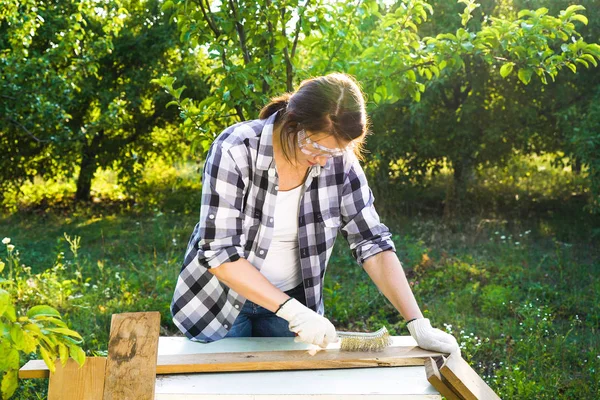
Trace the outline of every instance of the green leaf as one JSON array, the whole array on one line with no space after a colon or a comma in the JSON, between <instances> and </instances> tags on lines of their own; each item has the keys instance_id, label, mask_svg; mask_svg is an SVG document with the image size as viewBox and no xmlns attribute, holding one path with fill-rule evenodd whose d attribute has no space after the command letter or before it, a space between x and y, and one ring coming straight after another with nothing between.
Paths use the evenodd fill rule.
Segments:
<instances>
[{"instance_id":1,"label":"green leaf","mask_svg":"<svg viewBox=\"0 0 600 400\"><path fill-rule=\"evenodd\" d=\"M503 78L504 78L509 75L512 71L515 64L512 62L508 62L510 63L505 63L500 69L500 73Z\"/></svg>"},{"instance_id":2,"label":"green leaf","mask_svg":"<svg viewBox=\"0 0 600 400\"><path fill-rule=\"evenodd\" d=\"M421 92L419 91L415 91L413 94L413 98L416 102L420 102L421 98Z\"/></svg>"},{"instance_id":3,"label":"green leaf","mask_svg":"<svg viewBox=\"0 0 600 400\"><path fill-rule=\"evenodd\" d=\"M62 365L65 366L68 360L69 356L69 351L68 347L64 344L63 343L59 343L58 345L60 360Z\"/></svg>"},{"instance_id":4,"label":"green leaf","mask_svg":"<svg viewBox=\"0 0 600 400\"><path fill-rule=\"evenodd\" d=\"M6 290L2 289L0 289L0 316L2 316L7 308L10 302L10 295Z\"/></svg>"},{"instance_id":5,"label":"green leaf","mask_svg":"<svg viewBox=\"0 0 600 400\"><path fill-rule=\"evenodd\" d=\"M580 5L571 5L565 11L564 10L565 14L570 15L578 11L582 11L585 10L585 7Z\"/></svg>"},{"instance_id":6,"label":"green leaf","mask_svg":"<svg viewBox=\"0 0 600 400\"><path fill-rule=\"evenodd\" d=\"M12 322L16 322L17 319L15 307L11 304L9 304L6 308L4 314L8 319L8 320Z\"/></svg>"},{"instance_id":7,"label":"green leaf","mask_svg":"<svg viewBox=\"0 0 600 400\"><path fill-rule=\"evenodd\" d=\"M5 266L5 263L0 260L0 273L2 272Z\"/></svg>"},{"instance_id":8,"label":"green leaf","mask_svg":"<svg viewBox=\"0 0 600 400\"><path fill-rule=\"evenodd\" d=\"M54 361L54 359L46 349L42 346L40 346L39 349L40 354L51 372L54 373L56 369Z\"/></svg>"},{"instance_id":9,"label":"green leaf","mask_svg":"<svg viewBox=\"0 0 600 400\"><path fill-rule=\"evenodd\" d=\"M373 99L376 104L380 104L382 101L382 97L379 93L375 92L373 95Z\"/></svg>"},{"instance_id":10,"label":"green leaf","mask_svg":"<svg viewBox=\"0 0 600 400\"><path fill-rule=\"evenodd\" d=\"M594 43L592 44L588 44L585 48L586 51L598 57L600 57L600 45Z\"/></svg>"},{"instance_id":11,"label":"green leaf","mask_svg":"<svg viewBox=\"0 0 600 400\"><path fill-rule=\"evenodd\" d=\"M589 66L588 62L581 58L578 58L574 61L581 63L583 65L587 68L589 68Z\"/></svg>"},{"instance_id":12,"label":"green leaf","mask_svg":"<svg viewBox=\"0 0 600 400\"><path fill-rule=\"evenodd\" d=\"M581 58L586 60L587 61L591 63L596 67L598 66L598 64L596 60L592 55L588 54L583 54L582 53Z\"/></svg>"},{"instance_id":13,"label":"green leaf","mask_svg":"<svg viewBox=\"0 0 600 400\"><path fill-rule=\"evenodd\" d=\"M7 372L3 374L2 379L1 387L0 389L1 395L0 397L4 399L9 399L13 395L16 390L18 386L18 378L17 380L18 370L7 371Z\"/></svg>"},{"instance_id":14,"label":"green leaf","mask_svg":"<svg viewBox=\"0 0 600 400\"><path fill-rule=\"evenodd\" d=\"M7 369L13 369L18 370L20 361L19 358L19 352L15 349L11 349L9 352L7 360Z\"/></svg>"},{"instance_id":15,"label":"green leaf","mask_svg":"<svg viewBox=\"0 0 600 400\"><path fill-rule=\"evenodd\" d=\"M56 317L61 318L60 314L57 310L52 307L45 305L39 305L33 307L27 312L27 316L30 318L35 318L39 316L43 316Z\"/></svg>"},{"instance_id":16,"label":"green leaf","mask_svg":"<svg viewBox=\"0 0 600 400\"><path fill-rule=\"evenodd\" d=\"M370 7L371 12L378 12L379 8L377 1L371 1L369 5Z\"/></svg>"},{"instance_id":17,"label":"green leaf","mask_svg":"<svg viewBox=\"0 0 600 400\"><path fill-rule=\"evenodd\" d=\"M10 331L10 335L16 349L21 350L23 349L24 343L23 332L21 326L18 324L14 324L11 329Z\"/></svg>"},{"instance_id":18,"label":"green leaf","mask_svg":"<svg viewBox=\"0 0 600 400\"><path fill-rule=\"evenodd\" d=\"M390 26L394 25L398 23L398 20L394 18L390 15L387 15L381 26L384 28L386 28Z\"/></svg>"},{"instance_id":19,"label":"green leaf","mask_svg":"<svg viewBox=\"0 0 600 400\"><path fill-rule=\"evenodd\" d=\"M69 351L71 358L72 358L81 366L84 364L86 356L84 351L79 346L70 344L72 345L69 345Z\"/></svg>"},{"instance_id":20,"label":"green leaf","mask_svg":"<svg viewBox=\"0 0 600 400\"><path fill-rule=\"evenodd\" d=\"M52 324L59 327L67 327L66 323L60 319L55 317L41 316L37 316L35 320L39 327L42 328L51 327L50 323L51 324Z\"/></svg>"},{"instance_id":21,"label":"green leaf","mask_svg":"<svg viewBox=\"0 0 600 400\"><path fill-rule=\"evenodd\" d=\"M181 87L173 91L173 96L177 99L179 99L184 89L185 90L187 87L184 85L181 86Z\"/></svg>"},{"instance_id":22,"label":"green leaf","mask_svg":"<svg viewBox=\"0 0 600 400\"><path fill-rule=\"evenodd\" d=\"M566 62L565 65L574 73L576 73L576 66L575 64L570 62Z\"/></svg>"},{"instance_id":23,"label":"green leaf","mask_svg":"<svg viewBox=\"0 0 600 400\"><path fill-rule=\"evenodd\" d=\"M7 370L14 369L18 370L19 366L19 353L16 349L9 347L9 343L2 343L0 346L0 371L3 371Z\"/></svg>"},{"instance_id":24,"label":"green leaf","mask_svg":"<svg viewBox=\"0 0 600 400\"><path fill-rule=\"evenodd\" d=\"M23 334L23 349L22 349L24 353L30 353L35 352L38 343L35 337L30 333L24 329Z\"/></svg>"},{"instance_id":25,"label":"green leaf","mask_svg":"<svg viewBox=\"0 0 600 400\"><path fill-rule=\"evenodd\" d=\"M524 17L525 16L533 16L536 14L532 11L527 9L525 9L518 12L517 17L520 19Z\"/></svg>"},{"instance_id":26,"label":"green leaf","mask_svg":"<svg viewBox=\"0 0 600 400\"><path fill-rule=\"evenodd\" d=\"M375 47L367 47L362 53L359 58L366 58L375 53L376 49Z\"/></svg>"},{"instance_id":27,"label":"green leaf","mask_svg":"<svg viewBox=\"0 0 600 400\"><path fill-rule=\"evenodd\" d=\"M523 83L526 85L530 82L533 71L529 68L520 68L518 72L518 77L521 81Z\"/></svg>"},{"instance_id":28,"label":"green leaf","mask_svg":"<svg viewBox=\"0 0 600 400\"><path fill-rule=\"evenodd\" d=\"M474 45L470 42L464 42L460 44L464 49L468 51L472 51L474 47Z\"/></svg>"},{"instance_id":29,"label":"green leaf","mask_svg":"<svg viewBox=\"0 0 600 400\"><path fill-rule=\"evenodd\" d=\"M82 338L79 333L70 329L66 328L47 328L48 331L61 334L63 335L72 336L78 338L78 339L82 339Z\"/></svg>"},{"instance_id":30,"label":"green leaf","mask_svg":"<svg viewBox=\"0 0 600 400\"><path fill-rule=\"evenodd\" d=\"M173 7L174 4L173 1L169 0L162 5L161 10L163 12Z\"/></svg>"},{"instance_id":31,"label":"green leaf","mask_svg":"<svg viewBox=\"0 0 600 400\"><path fill-rule=\"evenodd\" d=\"M579 14L576 14L571 17L572 20L580 21L581 22L585 25L588 25L588 18L583 15Z\"/></svg>"}]
</instances>

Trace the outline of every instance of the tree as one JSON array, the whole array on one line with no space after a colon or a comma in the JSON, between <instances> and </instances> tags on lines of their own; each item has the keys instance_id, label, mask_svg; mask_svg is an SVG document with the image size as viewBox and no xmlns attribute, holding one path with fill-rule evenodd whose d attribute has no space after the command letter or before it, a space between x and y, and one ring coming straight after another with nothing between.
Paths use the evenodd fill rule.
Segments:
<instances>
[{"instance_id":1,"label":"tree","mask_svg":"<svg viewBox=\"0 0 600 400\"><path fill-rule=\"evenodd\" d=\"M171 98L149 82L164 73L183 75L184 71L197 90L194 95L202 96L202 84L191 69L194 64L185 65L189 48L174 49L178 36L175 27L163 21L158 0L112 0L99 5L93 1L45 2L33 1L25 3L11 2L2 17L0 31L3 48L10 50L1 53L3 80L1 97L10 100L3 102L0 124L0 144L8 155L2 162L3 185L18 184L37 175L48 177L78 173L76 200L89 200L92 179L98 167L119 169L122 180L132 184L148 157L159 150L151 135L154 129L170 123L177 118L176 110L164 107Z\"/></svg>"},{"instance_id":2,"label":"tree","mask_svg":"<svg viewBox=\"0 0 600 400\"><path fill-rule=\"evenodd\" d=\"M300 55L300 41L318 26L318 21L327 17L327 10L322 1L307 0L286 2L269 0L251 1L228 0L214 4L206 0L187 1L179 0L167 0L161 8L170 13L179 28L182 42L195 48L200 47L199 57L210 60L211 74L208 80L211 94L199 103L181 94L185 86L175 87L172 79L165 77L156 81L172 94L184 117L183 128L190 137L194 137L201 156L208 148L213 138L222 128L235 122L256 118L260 109L274 95L293 90L298 70L304 67Z\"/></svg>"},{"instance_id":3,"label":"tree","mask_svg":"<svg viewBox=\"0 0 600 400\"><path fill-rule=\"evenodd\" d=\"M372 109L378 134L367 142L375 162L370 166L377 174L376 183L388 182L391 166L411 177L424 176L426 171L438 172L443 162L449 161L453 169L454 184L447 193L446 213L449 217L463 208L469 182L477 165L502 162L516 150L528 150L534 146L551 147L553 140L546 140L543 134L552 128L550 115L544 115L544 88L539 87L557 78L560 71L567 68L575 73L575 63L583 65L596 64L600 48L597 44L587 44L575 29L575 23L587 24L587 18L579 13L584 7L572 5L554 17L544 8L503 15L502 7L490 2L481 6L471 1L460 1L465 7L455 32L422 38L419 27L433 10L428 3L404 1L388 9L379 6L365 9L362 18L359 13L351 26L359 26L337 58L338 66L355 74L364 83L374 102ZM446 18L438 24L447 30L453 24ZM361 54L361 63L353 62L352 54ZM527 87L535 75L542 82ZM440 2L434 9L449 8L448 3ZM423 30L435 33L430 24ZM447 15L457 15L457 10L450 10Z\"/></svg>"}]
</instances>

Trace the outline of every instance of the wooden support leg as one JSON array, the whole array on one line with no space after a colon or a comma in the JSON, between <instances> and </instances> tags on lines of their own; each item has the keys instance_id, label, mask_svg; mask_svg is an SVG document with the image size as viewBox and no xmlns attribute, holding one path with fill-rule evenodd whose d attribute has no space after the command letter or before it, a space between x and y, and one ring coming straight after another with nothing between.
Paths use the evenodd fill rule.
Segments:
<instances>
[{"instance_id":1,"label":"wooden support leg","mask_svg":"<svg viewBox=\"0 0 600 400\"><path fill-rule=\"evenodd\" d=\"M73 359L69 359L64 368L60 362L56 362L56 372L49 375L48 400L102 400L103 398L106 358L102 357L88 357L81 368Z\"/></svg>"},{"instance_id":2,"label":"wooden support leg","mask_svg":"<svg viewBox=\"0 0 600 400\"><path fill-rule=\"evenodd\" d=\"M442 365L444 361L444 357L440 357L432 358L430 357L425 359L424 365L426 369L427 379L436 390L441 394L448 400L465 400L453 391L446 381L441 375L438 368Z\"/></svg>"},{"instance_id":3,"label":"wooden support leg","mask_svg":"<svg viewBox=\"0 0 600 400\"><path fill-rule=\"evenodd\" d=\"M160 312L142 312L134 313L113 314L112 318L105 377L104 392L103 400L153 400L155 392L156 370L159 332L160 328Z\"/></svg>"},{"instance_id":4,"label":"wooden support leg","mask_svg":"<svg viewBox=\"0 0 600 400\"><path fill-rule=\"evenodd\" d=\"M500 400L500 398L470 366L466 361L459 356L455 355L450 355L440 369L441 377L445 379L452 390L466 400Z\"/></svg>"}]
</instances>

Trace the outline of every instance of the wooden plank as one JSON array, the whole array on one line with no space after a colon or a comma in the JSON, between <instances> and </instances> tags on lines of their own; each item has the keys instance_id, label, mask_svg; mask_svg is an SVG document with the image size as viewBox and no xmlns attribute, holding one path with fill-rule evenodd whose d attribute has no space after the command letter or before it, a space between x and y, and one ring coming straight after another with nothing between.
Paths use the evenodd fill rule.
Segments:
<instances>
[{"instance_id":1,"label":"wooden plank","mask_svg":"<svg viewBox=\"0 0 600 400\"><path fill-rule=\"evenodd\" d=\"M389 347L380 352L348 352L337 350L323 350L313 355L304 350L279 351L200 354L159 355L158 359L157 374L167 374L209 372L267 371L298 370L355 368L408 366L423 365L425 358L438 356L442 354L425 350L415 346L406 347Z\"/></svg>"},{"instance_id":2,"label":"wooden plank","mask_svg":"<svg viewBox=\"0 0 600 400\"><path fill-rule=\"evenodd\" d=\"M466 400L500 400L500 398L470 366L466 361L459 356L452 354L447 358L445 363L440 369L441 376L446 379L452 389Z\"/></svg>"},{"instance_id":3,"label":"wooden plank","mask_svg":"<svg viewBox=\"0 0 600 400\"><path fill-rule=\"evenodd\" d=\"M444 381L441 376L437 365L439 359L443 364L443 356L436 359L430 357L425 360L425 367L426 371L427 379L435 389L439 391L447 400L464 400L456 394Z\"/></svg>"},{"instance_id":4,"label":"wooden plank","mask_svg":"<svg viewBox=\"0 0 600 400\"><path fill-rule=\"evenodd\" d=\"M293 370L339 368L357 368L391 366L403 366L424 365L424 360L429 357L439 357L441 353L432 352L413 346L400 346L388 348L381 352L372 353L360 352L343 352L338 349L321 351L312 356L305 350L245 352L226 353L159 355L156 370L158 375L178 373L270 370ZM19 372L20 379L37 378L48 378L48 368L42 360L31 360Z\"/></svg>"},{"instance_id":5,"label":"wooden plank","mask_svg":"<svg viewBox=\"0 0 600 400\"><path fill-rule=\"evenodd\" d=\"M160 328L160 312L141 312L116 314L112 316L104 390L104 400L153 400L155 392L156 370L159 332Z\"/></svg>"},{"instance_id":6,"label":"wooden plank","mask_svg":"<svg viewBox=\"0 0 600 400\"><path fill-rule=\"evenodd\" d=\"M272 400L287 400L291 398L300 398L304 400L329 399L333 398L344 400L349 398L402 400L411 399L432 399L441 400L440 394L426 379L423 365L385 368L315 370L290 371L238 372L199 374L178 374L157 376L156 389L156 400L168 395L178 399L200 398L204 400L225 399L247 400L266 397Z\"/></svg>"},{"instance_id":7,"label":"wooden plank","mask_svg":"<svg viewBox=\"0 0 600 400\"><path fill-rule=\"evenodd\" d=\"M24 366L19 369L18 375L19 379L25 379L48 378L49 376L49 372L48 368L43 360L29 360Z\"/></svg>"},{"instance_id":8,"label":"wooden plank","mask_svg":"<svg viewBox=\"0 0 600 400\"><path fill-rule=\"evenodd\" d=\"M103 393L106 359L105 357L88 357L81 368L73 359L69 359L64 367L60 362L56 362L56 371L50 375L48 390L48 400L103 400Z\"/></svg>"}]
</instances>

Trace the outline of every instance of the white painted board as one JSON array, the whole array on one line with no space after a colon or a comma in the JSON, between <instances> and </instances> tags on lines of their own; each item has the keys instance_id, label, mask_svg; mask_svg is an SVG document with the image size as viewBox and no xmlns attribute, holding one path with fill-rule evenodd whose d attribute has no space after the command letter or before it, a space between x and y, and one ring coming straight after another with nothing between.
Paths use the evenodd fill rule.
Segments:
<instances>
[{"instance_id":1,"label":"white painted board","mask_svg":"<svg viewBox=\"0 0 600 400\"><path fill-rule=\"evenodd\" d=\"M163 375L157 376L155 396L156 400L204 400L208 399L225 400L273 400L283 398L293 400L307 399L354 400L371 398L381 400L438 400L442 397L427 381L424 366L298 371L270 371ZM294 350L308 349L312 346L301 343L296 343L290 338L230 338L207 344L194 342L182 337L160 337L158 355L269 351ZM393 337L393 346L412 346L417 345L410 336ZM327 348L333 349L340 346L334 343Z\"/></svg>"}]
</instances>

